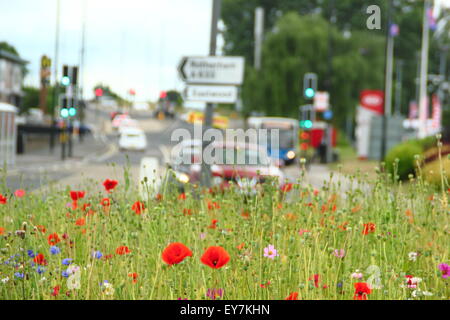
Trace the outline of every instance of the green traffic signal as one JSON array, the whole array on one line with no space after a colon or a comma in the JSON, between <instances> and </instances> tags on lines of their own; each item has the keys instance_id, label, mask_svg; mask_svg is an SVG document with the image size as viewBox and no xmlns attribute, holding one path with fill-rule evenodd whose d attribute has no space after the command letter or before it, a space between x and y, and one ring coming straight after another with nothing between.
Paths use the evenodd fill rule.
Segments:
<instances>
[{"instance_id":1,"label":"green traffic signal","mask_svg":"<svg viewBox=\"0 0 450 320\"><path fill-rule=\"evenodd\" d=\"M63 76L61 80L61 82L63 86L67 86L70 85L70 78L67 76Z\"/></svg>"},{"instance_id":2,"label":"green traffic signal","mask_svg":"<svg viewBox=\"0 0 450 320\"><path fill-rule=\"evenodd\" d=\"M300 121L300 127L306 129L311 129L313 125L313 124L311 120L304 120Z\"/></svg>"},{"instance_id":3,"label":"green traffic signal","mask_svg":"<svg viewBox=\"0 0 450 320\"><path fill-rule=\"evenodd\" d=\"M304 93L306 98L310 99L314 98L315 94L315 90L312 88L307 88Z\"/></svg>"},{"instance_id":4,"label":"green traffic signal","mask_svg":"<svg viewBox=\"0 0 450 320\"><path fill-rule=\"evenodd\" d=\"M77 111L76 108L72 107L70 109L69 107L68 114L68 115L72 117L76 115Z\"/></svg>"},{"instance_id":5,"label":"green traffic signal","mask_svg":"<svg viewBox=\"0 0 450 320\"><path fill-rule=\"evenodd\" d=\"M60 114L62 118L67 118L69 115L69 110L67 108L63 108L60 110Z\"/></svg>"}]
</instances>

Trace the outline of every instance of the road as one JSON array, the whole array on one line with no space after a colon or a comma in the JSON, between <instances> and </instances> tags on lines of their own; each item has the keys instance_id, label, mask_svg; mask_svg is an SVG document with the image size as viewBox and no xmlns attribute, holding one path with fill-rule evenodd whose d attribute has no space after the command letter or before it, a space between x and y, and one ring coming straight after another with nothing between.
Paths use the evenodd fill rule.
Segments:
<instances>
[{"instance_id":1,"label":"road","mask_svg":"<svg viewBox=\"0 0 450 320\"><path fill-rule=\"evenodd\" d=\"M117 146L119 138L110 126L109 111L96 111L88 108L86 115L86 122L91 124L94 128L94 134L86 138L82 144L74 144L74 154L84 153L84 157L71 158L64 162L57 160L48 160L44 157L44 164L31 160L27 165L26 160L34 155L27 155L22 159L25 164L20 170L6 177L6 185L8 189L13 190L20 188L27 190L49 190L53 185L68 186L74 188L81 187L83 182L90 179L97 180L97 184L107 178L124 181L128 173L134 182L138 183L140 161L145 157L153 157L159 160L160 167L164 168L170 154L171 149L177 142L171 140L172 131L182 128L188 130L193 137L194 129L193 125L179 119L173 119L159 120L152 118L149 112L133 113L131 116L138 121L140 126L145 132L148 145L144 152L134 151L120 152ZM299 167L294 165L283 169L287 178L295 181L300 175ZM96 155L96 151L101 149L105 150ZM127 173L123 172L126 167Z\"/></svg>"}]
</instances>

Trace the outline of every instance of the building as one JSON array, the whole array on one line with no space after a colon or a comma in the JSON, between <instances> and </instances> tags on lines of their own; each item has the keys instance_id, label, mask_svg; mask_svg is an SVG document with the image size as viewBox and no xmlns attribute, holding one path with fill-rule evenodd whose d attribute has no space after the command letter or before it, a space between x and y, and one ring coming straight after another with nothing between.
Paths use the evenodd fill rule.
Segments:
<instances>
[{"instance_id":1,"label":"building","mask_svg":"<svg viewBox=\"0 0 450 320\"><path fill-rule=\"evenodd\" d=\"M14 54L4 50L0 50L0 102L7 103L19 107L21 103L23 96L22 86L24 75L23 68L28 62L22 59L18 56Z\"/></svg>"}]
</instances>

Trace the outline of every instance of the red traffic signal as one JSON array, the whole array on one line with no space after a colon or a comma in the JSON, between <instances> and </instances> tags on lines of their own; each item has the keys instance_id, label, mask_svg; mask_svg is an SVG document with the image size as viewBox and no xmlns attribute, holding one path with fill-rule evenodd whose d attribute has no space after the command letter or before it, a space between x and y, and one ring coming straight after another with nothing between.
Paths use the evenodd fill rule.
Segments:
<instances>
[{"instance_id":1,"label":"red traffic signal","mask_svg":"<svg viewBox=\"0 0 450 320\"><path fill-rule=\"evenodd\" d=\"M101 88L97 88L96 90L95 88L95 94L97 97L101 97L103 94L103 90Z\"/></svg>"},{"instance_id":2,"label":"red traffic signal","mask_svg":"<svg viewBox=\"0 0 450 320\"><path fill-rule=\"evenodd\" d=\"M137 92L133 89L130 89L129 92L129 94L134 96L136 93Z\"/></svg>"},{"instance_id":3,"label":"red traffic signal","mask_svg":"<svg viewBox=\"0 0 450 320\"><path fill-rule=\"evenodd\" d=\"M165 99L167 96L167 92L165 91L161 91L160 95L160 99Z\"/></svg>"}]
</instances>

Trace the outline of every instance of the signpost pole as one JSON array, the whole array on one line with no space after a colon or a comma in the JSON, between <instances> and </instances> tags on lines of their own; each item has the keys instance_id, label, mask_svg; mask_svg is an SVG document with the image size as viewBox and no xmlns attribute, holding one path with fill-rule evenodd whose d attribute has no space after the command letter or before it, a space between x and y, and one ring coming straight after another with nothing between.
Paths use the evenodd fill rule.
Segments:
<instances>
[{"instance_id":1,"label":"signpost pole","mask_svg":"<svg viewBox=\"0 0 450 320\"><path fill-rule=\"evenodd\" d=\"M392 81L391 77L392 61L390 61L392 58L392 53L393 41L392 37L390 33L390 29L392 14L392 0L388 0L388 14L386 22L386 51L385 72L385 76L384 95L385 93L384 102L384 110L382 118L382 137L380 155L380 161L383 161L386 151L387 127L387 119L390 115L391 109L391 89Z\"/></svg>"},{"instance_id":2,"label":"signpost pole","mask_svg":"<svg viewBox=\"0 0 450 320\"><path fill-rule=\"evenodd\" d=\"M218 21L220 16L221 6L221 0L213 0L212 17L211 29L210 42L210 56L216 56L216 49L218 29ZM202 159L202 165L201 184L205 187L211 187L211 170L210 165L206 163ZM214 104L208 102L206 106L203 128L204 132L205 131L212 127L213 116ZM208 142L203 141L203 151L208 146Z\"/></svg>"}]
</instances>

